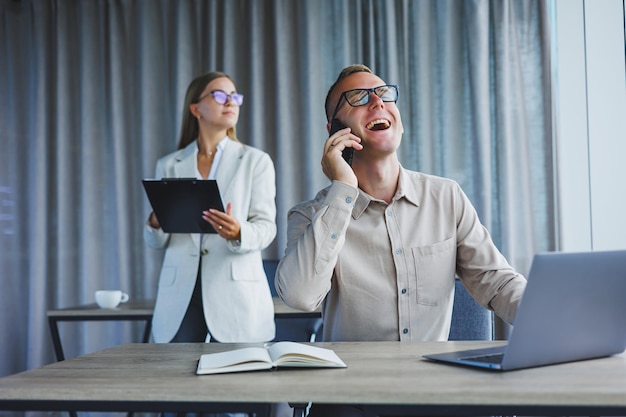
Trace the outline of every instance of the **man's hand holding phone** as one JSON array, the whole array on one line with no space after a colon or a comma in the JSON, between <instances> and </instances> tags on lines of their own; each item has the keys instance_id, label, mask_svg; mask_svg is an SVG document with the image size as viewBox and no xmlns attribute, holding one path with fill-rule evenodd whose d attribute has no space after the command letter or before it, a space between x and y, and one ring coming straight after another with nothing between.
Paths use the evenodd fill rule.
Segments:
<instances>
[{"instance_id":1,"label":"man's hand holding phone","mask_svg":"<svg viewBox=\"0 0 626 417\"><path fill-rule=\"evenodd\" d=\"M350 130L337 119L333 119L330 130L330 135L325 144L324 149L324 154L322 160L322 166L324 174L331 180L339 180L358 187L358 182L356 176L350 166L352 162L353 154L355 150L360 150L364 147L360 144L361 139L353 134ZM338 158L339 152L339 150L343 158Z\"/></svg>"},{"instance_id":2,"label":"man's hand holding phone","mask_svg":"<svg viewBox=\"0 0 626 417\"><path fill-rule=\"evenodd\" d=\"M342 123L339 119L335 118L331 120L331 125L330 129L329 136L331 136L338 131L346 128L347 126ZM354 154L354 148L350 147L345 147L342 151L342 156L348 165L352 165L353 158Z\"/></svg>"}]
</instances>

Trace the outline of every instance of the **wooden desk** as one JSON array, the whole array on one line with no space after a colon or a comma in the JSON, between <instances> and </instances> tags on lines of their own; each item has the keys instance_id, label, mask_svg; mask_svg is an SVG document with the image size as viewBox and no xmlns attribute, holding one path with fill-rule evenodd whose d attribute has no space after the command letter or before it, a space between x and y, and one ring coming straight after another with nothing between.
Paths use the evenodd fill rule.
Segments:
<instances>
[{"instance_id":1,"label":"wooden desk","mask_svg":"<svg viewBox=\"0 0 626 417\"><path fill-rule=\"evenodd\" d=\"M154 300L147 300L143 301L131 301L120 304L116 309L101 309L94 303L86 305L61 309L51 310L47 311L47 316L56 357L59 362L65 359L64 353L59 333L58 322L65 321L145 321L145 326L142 340L145 344L149 341L151 333L151 328L154 306ZM317 318L321 317L321 310L317 310L313 312L306 312L293 309L287 306L278 298L274 296L274 304L275 318L283 319L286 318Z\"/></svg>"},{"instance_id":2,"label":"wooden desk","mask_svg":"<svg viewBox=\"0 0 626 417\"><path fill-rule=\"evenodd\" d=\"M200 354L231 349L242 345L218 344L134 344L118 346L0 379L0 409L9 410L173 412L178 411L200 412L208 410L248 411L251 407L274 402L305 403L367 404L388 415L626 415L626 357L621 355L600 359L501 373L434 363L421 358L422 354L493 345L501 342L434 342L430 343L362 342L358 343L316 344L332 348L349 366L344 369L321 369L264 371L215 375L195 376L195 368Z\"/></svg>"}]
</instances>

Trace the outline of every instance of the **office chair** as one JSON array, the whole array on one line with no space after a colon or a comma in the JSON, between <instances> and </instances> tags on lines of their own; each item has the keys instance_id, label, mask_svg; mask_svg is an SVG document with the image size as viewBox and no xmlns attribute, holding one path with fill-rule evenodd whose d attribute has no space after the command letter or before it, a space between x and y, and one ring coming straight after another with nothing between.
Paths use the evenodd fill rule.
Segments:
<instances>
[{"instance_id":1,"label":"office chair","mask_svg":"<svg viewBox=\"0 0 626 417\"><path fill-rule=\"evenodd\" d=\"M307 318L288 318L280 319L275 319L276 329L276 335L274 341L278 341L315 342L321 333L322 323L322 318L311 319ZM274 281L277 266L279 261L276 260L264 259L263 264L273 298L278 296L275 288Z\"/></svg>"},{"instance_id":2,"label":"office chair","mask_svg":"<svg viewBox=\"0 0 626 417\"><path fill-rule=\"evenodd\" d=\"M475 301L458 278L455 278L455 291L451 327L449 336L449 340L494 340L494 321L493 312L483 307Z\"/></svg>"}]
</instances>

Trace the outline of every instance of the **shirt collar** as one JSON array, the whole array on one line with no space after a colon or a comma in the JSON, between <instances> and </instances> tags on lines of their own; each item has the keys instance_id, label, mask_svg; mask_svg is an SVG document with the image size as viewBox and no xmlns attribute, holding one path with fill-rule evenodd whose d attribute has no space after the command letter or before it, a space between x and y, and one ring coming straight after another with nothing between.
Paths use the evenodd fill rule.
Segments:
<instances>
[{"instance_id":1,"label":"shirt collar","mask_svg":"<svg viewBox=\"0 0 626 417\"><path fill-rule=\"evenodd\" d=\"M415 206L419 206L421 197L420 189L411 179L406 169L405 170L402 166L400 172L399 184L397 192L392 201L395 201L404 198L409 202L415 205Z\"/></svg>"},{"instance_id":2,"label":"shirt collar","mask_svg":"<svg viewBox=\"0 0 626 417\"><path fill-rule=\"evenodd\" d=\"M419 194L417 187L411 186L412 183L405 169L401 165L398 186L396 192L392 200L392 204L396 201L404 198L410 203L419 206ZM359 188L359 194L355 203L352 213L353 218L358 219L372 202L380 202L382 201L372 197Z\"/></svg>"},{"instance_id":3,"label":"shirt collar","mask_svg":"<svg viewBox=\"0 0 626 417\"><path fill-rule=\"evenodd\" d=\"M218 143L216 147L216 154L224 150L224 148L225 148L229 138L227 135L225 138L224 138L219 142ZM196 139L195 143L196 143L195 151L196 155L199 151L198 142Z\"/></svg>"}]
</instances>

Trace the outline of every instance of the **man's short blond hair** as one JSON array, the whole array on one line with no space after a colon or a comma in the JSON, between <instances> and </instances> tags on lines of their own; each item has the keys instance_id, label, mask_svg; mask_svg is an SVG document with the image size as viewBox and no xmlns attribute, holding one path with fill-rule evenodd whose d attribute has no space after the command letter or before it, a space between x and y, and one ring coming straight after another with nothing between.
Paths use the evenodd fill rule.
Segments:
<instances>
[{"instance_id":1,"label":"man's short blond hair","mask_svg":"<svg viewBox=\"0 0 626 417\"><path fill-rule=\"evenodd\" d=\"M325 102L325 110L326 116L328 121L330 121L331 113L336 105L336 103L330 103L331 96L334 90L338 83L352 74L361 72L365 72L373 74L373 71L368 67L362 64L353 64L343 69L336 80L331 86L328 91Z\"/></svg>"}]
</instances>

